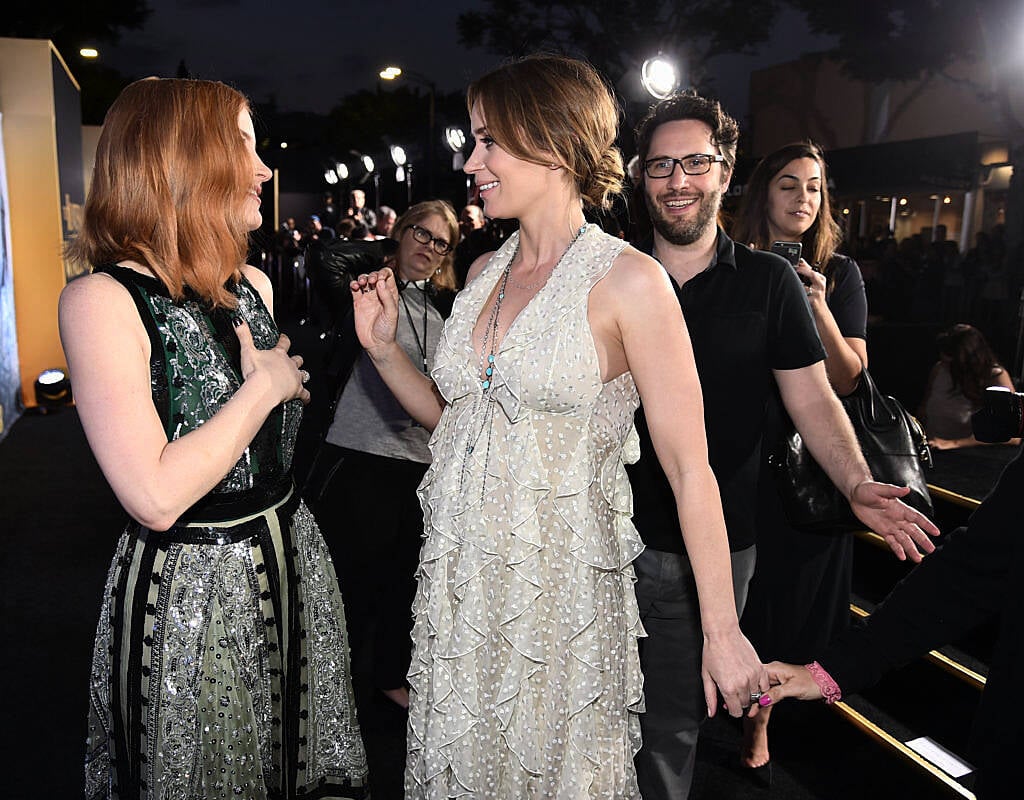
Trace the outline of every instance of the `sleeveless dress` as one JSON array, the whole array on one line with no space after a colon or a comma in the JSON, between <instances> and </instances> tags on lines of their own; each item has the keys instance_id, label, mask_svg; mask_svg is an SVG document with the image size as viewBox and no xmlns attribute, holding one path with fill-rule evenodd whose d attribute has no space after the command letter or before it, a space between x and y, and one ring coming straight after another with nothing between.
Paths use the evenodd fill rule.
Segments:
<instances>
[{"instance_id":1,"label":"sleeveless dress","mask_svg":"<svg viewBox=\"0 0 1024 800\"><path fill-rule=\"evenodd\" d=\"M316 524L292 486L291 459L303 406L296 400L275 408L230 473L165 532L154 532L132 521L122 534L108 575L93 655L85 778L86 798L221 798L362 797L366 765L351 694L344 615L334 571ZM123 284L134 299L151 342L150 370L153 399L170 442L207 422L241 385L239 347L230 318L237 313L249 323L257 348L274 346L279 333L260 297L246 280L231 288L238 298L237 310L209 309L190 296L175 304L159 281L123 267L97 267Z\"/></svg>"},{"instance_id":2,"label":"sleeveless dress","mask_svg":"<svg viewBox=\"0 0 1024 800\"><path fill-rule=\"evenodd\" d=\"M632 562L644 547L630 520L633 500L623 463L637 460L638 442L632 419L639 398L629 373L603 385L587 311L589 291L607 272L625 244L590 225L556 266L546 284L515 320L495 354L493 387L486 392L480 379L480 356L472 344L472 330L492 290L516 250L519 234L514 234L459 296L442 334L432 375L448 404L430 440L433 461L419 490L426 523L414 612L407 798L637 798L633 758L640 745L639 713L644 709L636 639L643 635L633 588Z\"/></svg>"}]
</instances>

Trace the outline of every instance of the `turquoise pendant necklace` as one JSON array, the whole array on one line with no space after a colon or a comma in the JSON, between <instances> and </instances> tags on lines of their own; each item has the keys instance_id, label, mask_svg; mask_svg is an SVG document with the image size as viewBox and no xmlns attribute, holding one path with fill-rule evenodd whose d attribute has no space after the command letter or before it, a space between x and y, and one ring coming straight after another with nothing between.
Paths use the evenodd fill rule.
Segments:
<instances>
[{"instance_id":1,"label":"turquoise pendant necklace","mask_svg":"<svg viewBox=\"0 0 1024 800\"><path fill-rule=\"evenodd\" d=\"M510 279L511 268L519 252L519 241L517 240L515 250L502 272L501 280L485 328L477 374L482 389L474 403L473 418L480 418L480 426L474 435L470 436L467 440L460 477L460 495L464 486L470 461L482 434L487 430L484 470L481 482L480 505L483 505L489 464L493 429L494 373L497 350L500 311ZM585 221L572 238L549 274L548 280L587 228Z\"/></svg>"}]
</instances>

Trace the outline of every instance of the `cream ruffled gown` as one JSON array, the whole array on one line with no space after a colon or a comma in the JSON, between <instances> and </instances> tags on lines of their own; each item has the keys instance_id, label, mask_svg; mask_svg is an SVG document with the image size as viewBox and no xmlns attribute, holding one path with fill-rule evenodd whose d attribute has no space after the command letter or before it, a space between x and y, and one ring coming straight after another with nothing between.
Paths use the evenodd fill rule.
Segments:
<instances>
[{"instance_id":1,"label":"cream ruffled gown","mask_svg":"<svg viewBox=\"0 0 1024 800\"><path fill-rule=\"evenodd\" d=\"M533 300L516 319L496 354L493 392L485 394L478 376L480 357L471 344L472 328L516 247L518 234L513 235L457 300L438 349L433 376L448 404L431 441L433 463L420 489L426 528L415 601L407 794L408 798L638 798L632 758L640 745L639 713L644 709L636 639L643 634L633 590L632 562L644 547L631 522L631 492L623 465L638 456L633 417L639 398L629 373L603 385L587 312L588 292L607 272L625 244L591 225L576 241Z\"/></svg>"}]
</instances>

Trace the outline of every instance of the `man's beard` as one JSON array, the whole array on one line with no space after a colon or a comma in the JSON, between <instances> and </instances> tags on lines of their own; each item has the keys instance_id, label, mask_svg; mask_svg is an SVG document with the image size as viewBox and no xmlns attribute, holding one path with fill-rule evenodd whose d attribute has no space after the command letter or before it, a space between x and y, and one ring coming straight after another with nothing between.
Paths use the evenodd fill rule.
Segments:
<instances>
[{"instance_id":1,"label":"man's beard","mask_svg":"<svg viewBox=\"0 0 1024 800\"><path fill-rule=\"evenodd\" d=\"M696 216L688 219L667 217L663 212L658 200L645 191L644 195L647 208L653 227L662 238L671 244L680 246L692 244L705 234L709 226L715 223L721 200L721 192L705 193L700 197Z\"/></svg>"}]
</instances>

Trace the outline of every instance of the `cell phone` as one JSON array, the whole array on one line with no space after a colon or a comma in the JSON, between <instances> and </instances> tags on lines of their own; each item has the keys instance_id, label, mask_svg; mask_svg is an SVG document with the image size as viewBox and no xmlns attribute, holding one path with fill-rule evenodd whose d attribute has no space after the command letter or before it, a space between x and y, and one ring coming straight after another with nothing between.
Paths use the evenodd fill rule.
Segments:
<instances>
[{"instance_id":1,"label":"cell phone","mask_svg":"<svg viewBox=\"0 0 1024 800\"><path fill-rule=\"evenodd\" d=\"M786 259L789 263L795 267L798 263L800 259L802 251L802 244L798 242L774 241L771 246L771 252L775 253Z\"/></svg>"}]
</instances>

